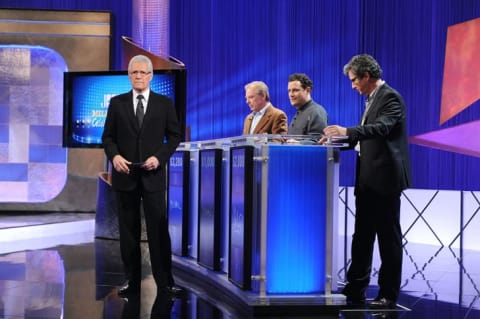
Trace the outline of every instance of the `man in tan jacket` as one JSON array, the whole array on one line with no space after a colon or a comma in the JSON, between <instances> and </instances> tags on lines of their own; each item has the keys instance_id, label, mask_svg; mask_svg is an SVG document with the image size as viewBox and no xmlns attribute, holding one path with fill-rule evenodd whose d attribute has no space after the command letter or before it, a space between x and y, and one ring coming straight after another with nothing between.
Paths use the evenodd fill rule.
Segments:
<instances>
[{"instance_id":1,"label":"man in tan jacket","mask_svg":"<svg viewBox=\"0 0 480 319\"><path fill-rule=\"evenodd\" d=\"M245 99L252 112L246 116L244 123L243 134L281 134L283 135L287 134L288 124L287 116L285 112L273 106L270 101L268 86L263 81L254 81L245 85Z\"/></svg>"}]
</instances>

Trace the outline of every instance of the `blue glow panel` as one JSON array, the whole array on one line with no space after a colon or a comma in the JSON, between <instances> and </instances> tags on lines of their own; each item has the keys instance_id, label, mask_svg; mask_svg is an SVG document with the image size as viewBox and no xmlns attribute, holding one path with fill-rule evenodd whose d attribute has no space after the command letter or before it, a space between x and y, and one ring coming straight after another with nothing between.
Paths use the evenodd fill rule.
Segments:
<instances>
[{"instance_id":1,"label":"blue glow panel","mask_svg":"<svg viewBox=\"0 0 480 319\"><path fill-rule=\"evenodd\" d=\"M9 126L7 125L0 125L0 143L8 143L9 135Z\"/></svg>"},{"instance_id":2,"label":"blue glow panel","mask_svg":"<svg viewBox=\"0 0 480 319\"><path fill-rule=\"evenodd\" d=\"M61 145L62 141L62 127L58 126L40 125L30 125L30 140L32 144L47 145Z\"/></svg>"},{"instance_id":3,"label":"blue glow panel","mask_svg":"<svg viewBox=\"0 0 480 319\"><path fill-rule=\"evenodd\" d=\"M325 281L325 269L326 195L327 159L326 148L315 146L282 146L270 145L269 151L268 191L267 274L267 293L324 293Z\"/></svg>"},{"instance_id":4,"label":"blue glow panel","mask_svg":"<svg viewBox=\"0 0 480 319\"><path fill-rule=\"evenodd\" d=\"M199 195L198 220L198 256L197 260L201 265L214 270L219 270L220 264L219 248L220 248L219 238L220 214L220 178L222 161L221 160L222 150L218 149L213 149L209 150L200 150Z\"/></svg>"},{"instance_id":5,"label":"blue glow panel","mask_svg":"<svg viewBox=\"0 0 480 319\"><path fill-rule=\"evenodd\" d=\"M245 261L244 250L245 237L250 234L246 233L245 216L246 213L245 208L250 203L245 203L246 163L246 149L240 148L231 150L231 184L230 239L230 253L229 278L241 286L245 282L244 273Z\"/></svg>"},{"instance_id":6,"label":"blue glow panel","mask_svg":"<svg viewBox=\"0 0 480 319\"><path fill-rule=\"evenodd\" d=\"M0 180L4 182L28 182L28 165L25 163L22 164L18 163L0 163Z\"/></svg>"},{"instance_id":7,"label":"blue glow panel","mask_svg":"<svg viewBox=\"0 0 480 319\"><path fill-rule=\"evenodd\" d=\"M177 151L170 157L169 166L168 205L168 212L169 230L171 238L172 252L177 255L181 256L184 255L183 246L184 236L188 235L183 230L183 224L187 222L183 220L184 204L184 187L183 182L184 174L189 172L185 172L184 161L184 157L188 155L188 153Z\"/></svg>"},{"instance_id":8,"label":"blue glow panel","mask_svg":"<svg viewBox=\"0 0 480 319\"><path fill-rule=\"evenodd\" d=\"M29 161L39 163L64 163L67 161L67 157L63 149L61 149L55 146L47 145L31 145L29 149Z\"/></svg>"}]
</instances>

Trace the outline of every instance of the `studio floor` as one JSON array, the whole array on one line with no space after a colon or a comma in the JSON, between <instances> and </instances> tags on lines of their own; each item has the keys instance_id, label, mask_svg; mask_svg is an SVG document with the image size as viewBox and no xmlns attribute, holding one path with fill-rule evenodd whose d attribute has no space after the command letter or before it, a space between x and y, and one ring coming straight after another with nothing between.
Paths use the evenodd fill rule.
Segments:
<instances>
[{"instance_id":1,"label":"studio floor","mask_svg":"<svg viewBox=\"0 0 480 319\"><path fill-rule=\"evenodd\" d=\"M284 310L268 312L268 307L264 307L261 315L252 313L248 307L234 302L217 291L205 286L193 276L175 267L176 282L184 291L177 296L157 296L155 284L151 276L148 264L148 250L145 254L141 295L137 297L123 298L119 296L117 287L123 280L117 241L94 238L94 214L40 214L39 215L13 214L0 214L0 318L42 318L46 319L109 318L171 318L194 319L237 318L241 319L256 318L281 318L285 319L302 318L428 318L443 319L480 318L478 295L476 288L461 295L457 293L459 285L464 285L462 276L451 276L451 265L445 264L443 269L437 266L438 282L427 287L409 284L402 292L396 309L387 311L372 310L367 307L351 308L340 305L324 312L314 303L307 305L300 311L289 311L290 300L286 297ZM376 288L372 286L368 293L369 298L374 296ZM417 280L412 274L412 269L406 269L408 277ZM416 269L417 275L425 276L421 269ZM417 282L426 283L425 277ZM412 257L406 251L406 258ZM419 287L416 292L412 287Z\"/></svg>"}]
</instances>

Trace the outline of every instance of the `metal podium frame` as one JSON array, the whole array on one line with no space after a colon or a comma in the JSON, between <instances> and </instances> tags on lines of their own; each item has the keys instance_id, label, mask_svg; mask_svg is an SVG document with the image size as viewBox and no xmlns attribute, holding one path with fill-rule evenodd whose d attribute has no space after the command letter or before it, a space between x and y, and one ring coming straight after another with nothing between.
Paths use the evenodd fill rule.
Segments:
<instances>
[{"instance_id":1,"label":"metal podium frame","mask_svg":"<svg viewBox=\"0 0 480 319\"><path fill-rule=\"evenodd\" d=\"M313 145L311 136L248 135L222 139L183 143L179 146L178 150L192 152L189 175L190 196L187 200L195 203L195 195L192 196L192 192L196 187L198 193L198 154L201 150L210 148L223 150L222 163L222 196L216 200L221 201L221 233L216 236L221 240L220 265L215 274L228 277L228 267L229 257L225 248L229 244L224 242L229 238L226 234L229 230L229 206L224 203L229 200L230 184L230 149L239 146L249 145L254 147L254 179L260 180L260 185L252 185L253 197L255 202L252 221L256 238L252 239L252 261L252 265L251 279L254 284L250 292L260 299L268 299L273 294L267 290L267 270L269 255L267 241L269 222L269 207L268 198L273 195L269 193L269 185L270 163L273 149L280 152L294 150L307 150L325 157L325 176L326 190L324 207L318 207L325 212L325 232L323 240L325 245L322 249L325 253L323 266L325 270L322 289L313 293L329 296L337 289L337 281L333 279L337 270L336 238L337 228L336 216L338 210L339 156L338 145L334 146ZM173 260L180 263L189 262L195 263L199 251L195 248L199 236L191 235L200 230L197 225L189 225L189 256L178 256ZM191 217L186 219L191 223L198 222L198 205L192 202L190 211ZM197 263L191 267L202 275L213 269L207 269L202 265ZM238 285L232 284L232 290L238 289ZM296 155L291 155L294 161Z\"/></svg>"}]
</instances>

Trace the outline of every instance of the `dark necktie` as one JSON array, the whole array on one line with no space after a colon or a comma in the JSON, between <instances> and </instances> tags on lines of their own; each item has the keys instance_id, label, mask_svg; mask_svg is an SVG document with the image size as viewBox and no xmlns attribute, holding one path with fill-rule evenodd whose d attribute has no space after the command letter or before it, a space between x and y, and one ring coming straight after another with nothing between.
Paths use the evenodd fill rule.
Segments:
<instances>
[{"instance_id":1,"label":"dark necktie","mask_svg":"<svg viewBox=\"0 0 480 319\"><path fill-rule=\"evenodd\" d=\"M136 111L136 117L139 127L143 126L142 125L143 120L144 116L144 107L142 101L143 97L144 99L143 95L138 95L137 97L138 101Z\"/></svg>"}]
</instances>

